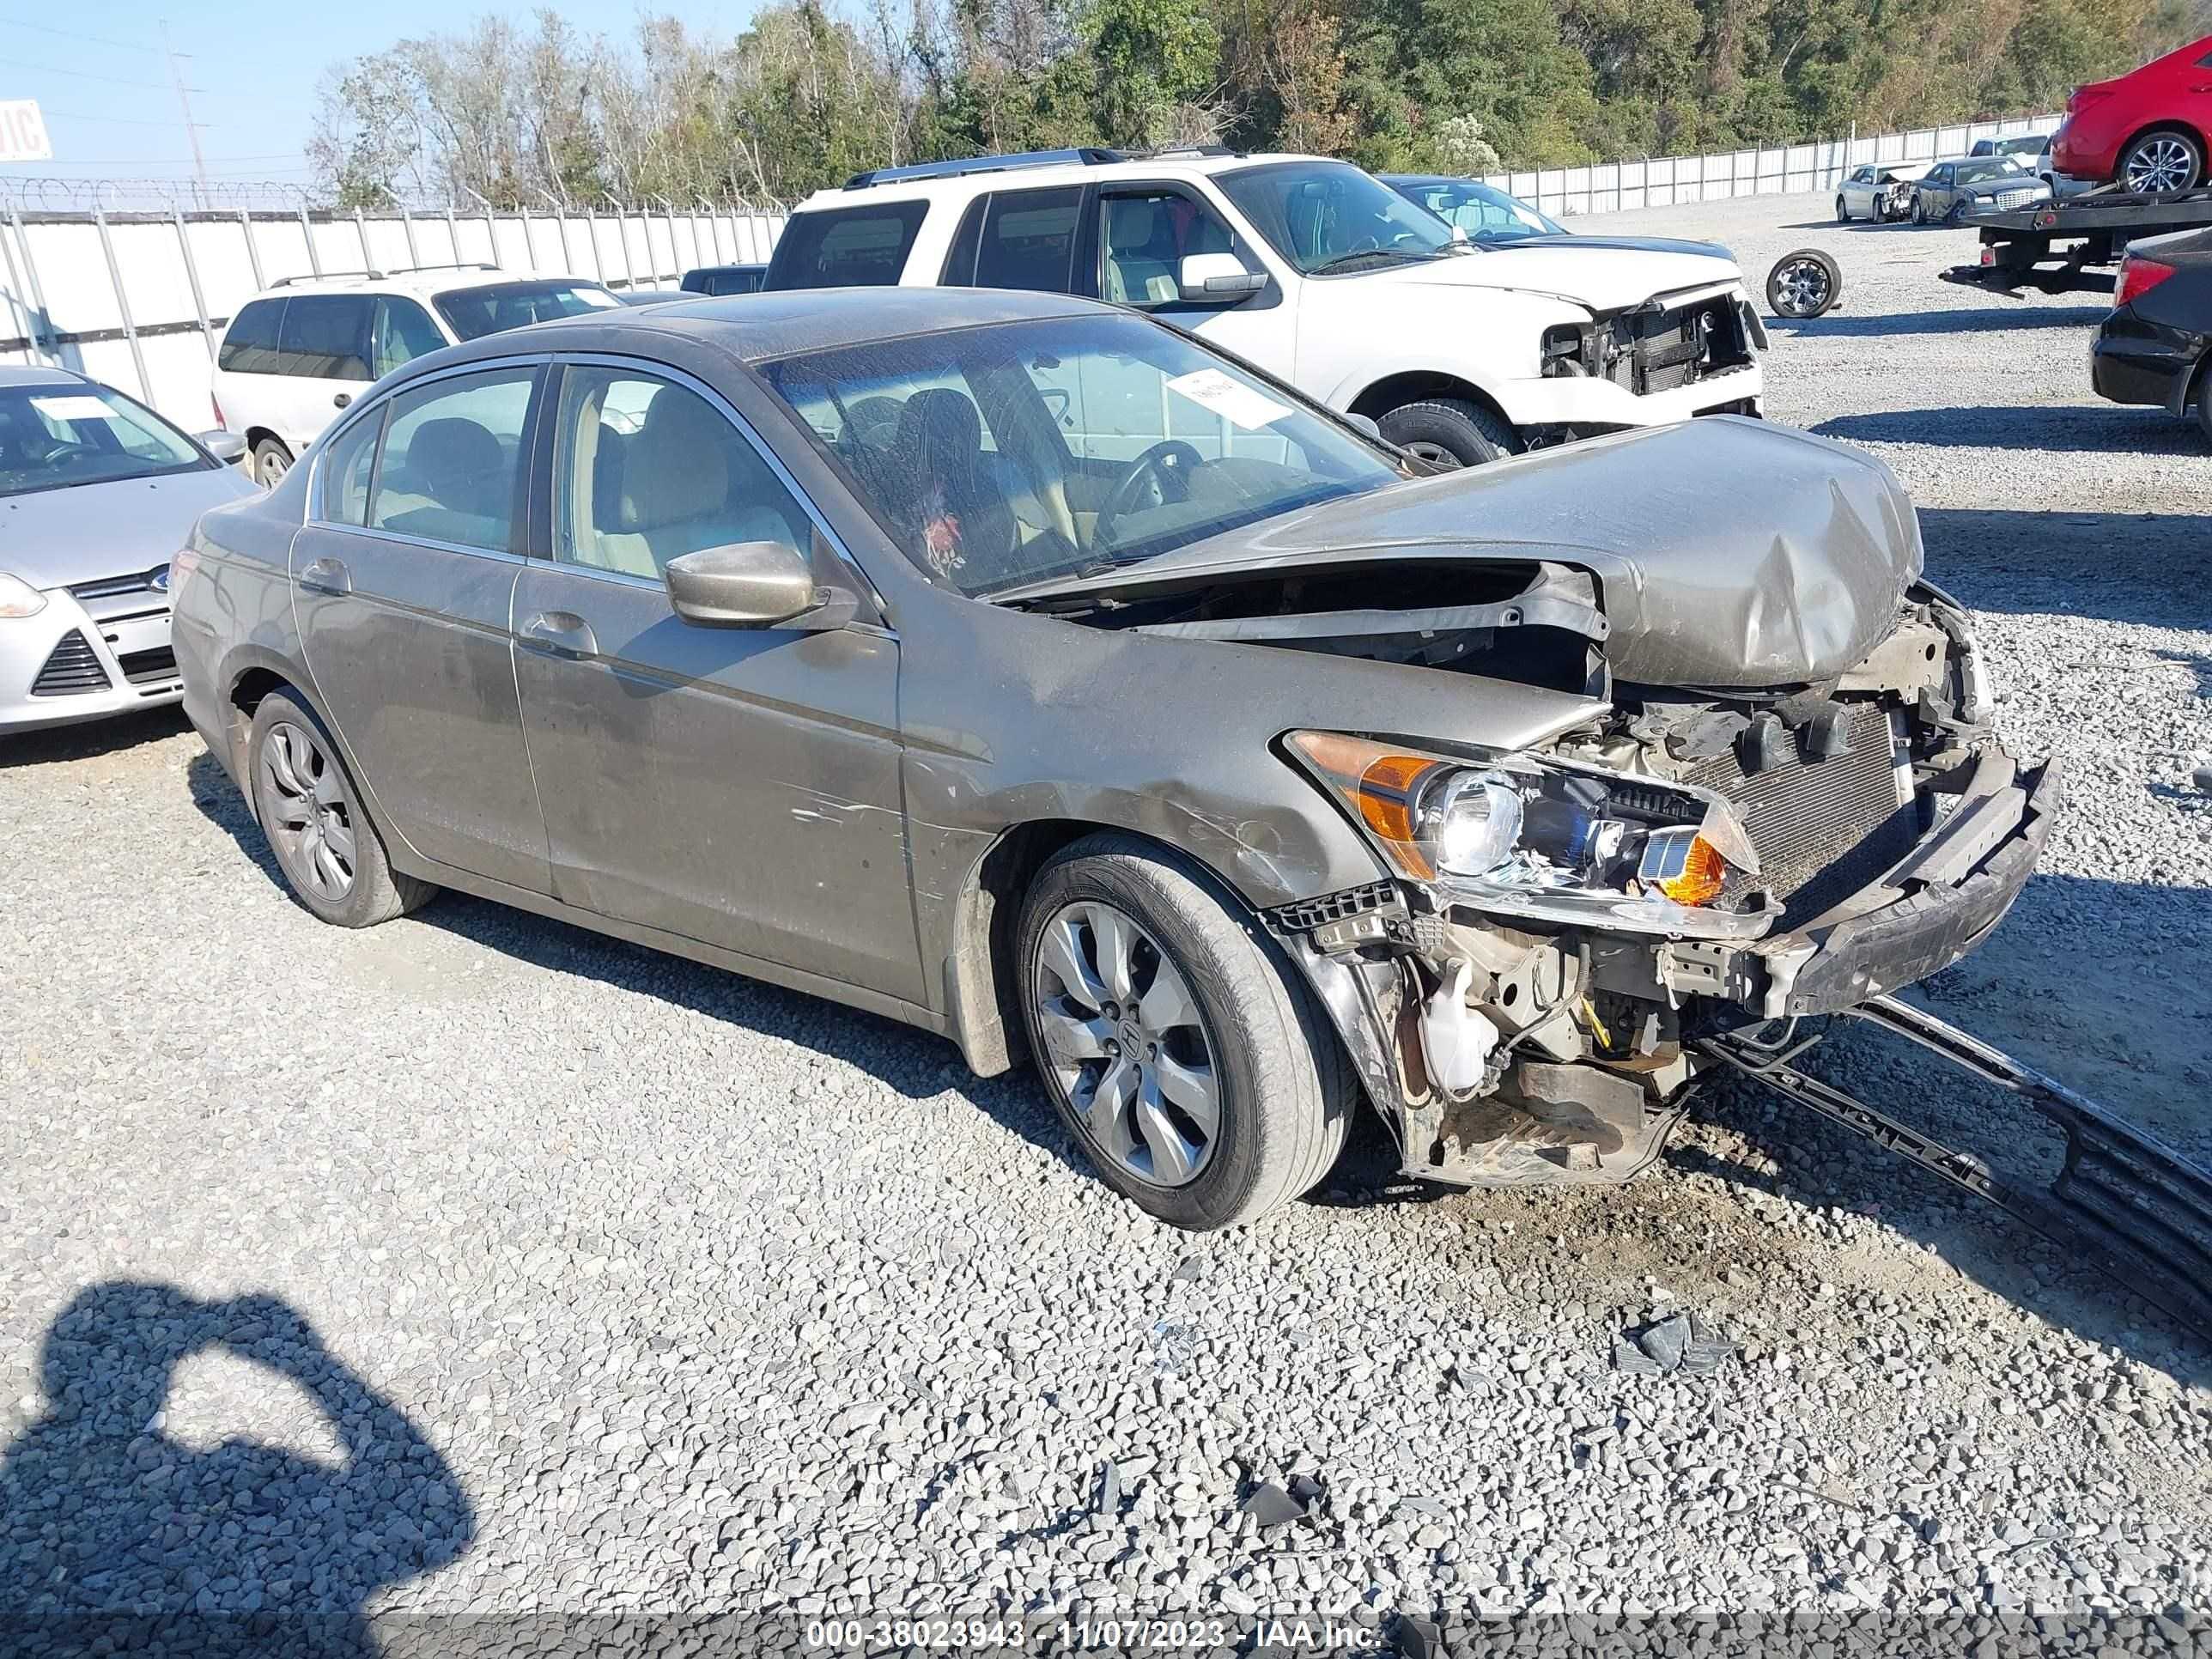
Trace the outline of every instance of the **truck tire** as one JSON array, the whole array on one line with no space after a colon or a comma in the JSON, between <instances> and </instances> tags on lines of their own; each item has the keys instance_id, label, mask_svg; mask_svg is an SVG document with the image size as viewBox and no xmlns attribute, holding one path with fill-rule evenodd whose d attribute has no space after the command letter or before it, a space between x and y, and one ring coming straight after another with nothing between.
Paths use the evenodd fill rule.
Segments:
<instances>
[{"instance_id":1,"label":"truck tire","mask_svg":"<svg viewBox=\"0 0 2212 1659\"><path fill-rule=\"evenodd\" d=\"M1387 412L1377 422L1383 438L1430 465L1447 468L1480 465L1520 451L1523 447L1516 432L1488 408L1467 399L1435 399L1407 404Z\"/></svg>"}]
</instances>

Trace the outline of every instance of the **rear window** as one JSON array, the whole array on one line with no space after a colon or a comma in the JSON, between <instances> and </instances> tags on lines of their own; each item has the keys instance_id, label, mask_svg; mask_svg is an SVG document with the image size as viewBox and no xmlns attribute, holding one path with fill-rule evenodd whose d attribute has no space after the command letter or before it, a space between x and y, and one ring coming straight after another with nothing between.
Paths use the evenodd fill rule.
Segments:
<instances>
[{"instance_id":1,"label":"rear window","mask_svg":"<svg viewBox=\"0 0 2212 1659\"><path fill-rule=\"evenodd\" d=\"M621 301L611 292L595 283L543 281L493 284L447 291L435 296L433 302L459 338L465 341L545 320L619 307Z\"/></svg>"},{"instance_id":2,"label":"rear window","mask_svg":"<svg viewBox=\"0 0 2212 1659\"><path fill-rule=\"evenodd\" d=\"M927 210L925 202L905 202L800 214L790 218L775 247L764 287L773 290L847 286L896 285Z\"/></svg>"},{"instance_id":3,"label":"rear window","mask_svg":"<svg viewBox=\"0 0 2212 1659\"><path fill-rule=\"evenodd\" d=\"M279 333L280 373L316 379L365 381L371 379L368 362L368 340L371 301L366 295L299 295L287 301Z\"/></svg>"},{"instance_id":4,"label":"rear window","mask_svg":"<svg viewBox=\"0 0 2212 1659\"><path fill-rule=\"evenodd\" d=\"M280 300L256 300L243 307L233 319L224 337L218 357L218 368L225 372L271 374L282 372L278 356L278 337L284 302Z\"/></svg>"}]
</instances>

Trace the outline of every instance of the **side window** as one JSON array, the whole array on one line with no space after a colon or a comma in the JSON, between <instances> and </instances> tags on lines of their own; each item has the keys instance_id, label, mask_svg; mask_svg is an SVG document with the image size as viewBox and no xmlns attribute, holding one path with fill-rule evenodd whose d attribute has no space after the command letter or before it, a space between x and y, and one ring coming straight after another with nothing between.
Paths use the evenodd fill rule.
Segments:
<instances>
[{"instance_id":1,"label":"side window","mask_svg":"<svg viewBox=\"0 0 2212 1659\"><path fill-rule=\"evenodd\" d=\"M365 524L371 482L386 411L381 409L356 421L332 447L322 465L320 517L326 521L358 526Z\"/></svg>"},{"instance_id":2,"label":"side window","mask_svg":"<svg viewBox=\"0 0 2212 1659\"><path fill-rule=\"evenodd\" d=\"M523 437L536 370L519 368L430 382L391 398L368 525L398 533L500 551L509 551L516 512Z\"/></svg>"},{"instance_id":3,"label":"side window","mask_svg":"<svg viewBox=\"0 0 2212 1659\"><path fill-rule=\"evenodd\" d=\"M1069 293L1073 287L1073 266L1082 192L1079 185L1052 189L997 193L991 197L982 222L973 281L977 287Z\"/></svg>"},{"instance_id":4,"label":"side window","mask_svg":"<svg viewBox=\"0 0 2212 1659\"><path fill-rule=\"evenodd\" d=\"M372 369L374 377L379 378L416 357L441 348L447 343L427 312L417 302L402 296L381 296L376 301Z\"/></svg>"},{"instance_id":5,"label":"side window","mask_svg":"<svg viewBox=\"0 0 2212 1659\"><path fill-rule=\"evenodd\" d=\"M1105 197L1102 205L1102 298L1141 308L1176 303L1180 298L1179 273L1182 258L1200 252L1234 252L1234 239L1227 226L1208 208L1179 191L1164 191Z\"/></svg>"},{"instance_id":6,"label":"side window","mask_svg":"<svg viewBox=\"0 0 2212 1659\"><path fill-rule=\"evenodd\" d=\"M300 295L287 301L280 331L279 347L283 373L314 379L365 381L372 378L368 371L368 340L370 303L368 296L343 295Z\"/></svg>"},{"instance_id":7,"label":"side window","mask_svg":"<svg viewBox=\"0 0 2212 1659\"><path fill-rule=\"evenodd\" d=\"M925 202L904 202L795 215L787 222L775 248L766 287L774 290L839 286L886 286L896 284L927 210Z\"/></svg>"},{"instance_id":8,"label":"side window","mask_svg":"<svg viewBox=\"0 0 2212 1659\"><path fill-rule=\"evenodd\" d=\"M554 556L560 562L658 580L671 560L687 553L733 543L772 539L804 551L811 540L808 516L751 444L727 417L696 393L665 380L620 368L575 366L564 371L555 434Z\"/></svg>"},{"instance_id":9,"label":"side window","mask_svg":"<svg viewBox=\"0 0 2212 1659\"><path fill-rule=\"evenodd\" d=\"M225 334L218 358L218 368L225 372L266 374L282 373L279 357L279 331L286 301L280 300L258 300L249 302L235 315Z\"/></svg>"}]
</instances>

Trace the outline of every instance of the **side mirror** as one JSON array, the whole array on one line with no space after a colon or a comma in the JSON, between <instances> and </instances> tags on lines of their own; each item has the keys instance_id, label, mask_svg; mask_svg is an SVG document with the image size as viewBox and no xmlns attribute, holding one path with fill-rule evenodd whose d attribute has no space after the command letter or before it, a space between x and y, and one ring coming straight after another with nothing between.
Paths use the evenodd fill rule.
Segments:
<instances>
[{"instance_id":1,"label":"side mirror","mask_svg":"<svg viewBox=\"0 0 2212 1659\"><path fill-rule=\"evenodd\" d=\"M233 465L242 464L249 452L249 447L242 435L222 429L215 429L195 434L195 441L217 461Z\"/></svg>"},{"instance_id":2,"label":"side mirror","mask_svg":"<svg viewBox=\"0 0 2212 1659\"><path fill-rule=\"evenodd\" d=\"M665 577L672 607L680 619L696 627L763 628L785 623L820 609L832 599L829 591L817 586L810 563L798 550L781 542L763 540L720 545L677 556L665 566Z\"/></svg>"},{"instance_id":3,"label":"side mirror","mask_svg":"<svg viewBox=\"0 0 2212 1659\"><path fill-rule=\"evenodd\" d=\"M1234 254L1224 252L1188 254L1182 261L1178 276L1179 296L1183 303L1206 305L1234 305L1264 289L1267 279L1264 275L1248 271Z\"/></svg>"},{"instance_id":4,"label":"side mirror","mask_svg":"<svg viewBox=\"0 0 2212 1659\"><path fill-rule=\"evenodd\" d=\"M1370 440L1378 443L1386 442L1376 422L1369 416L1354 413L1346 413L1340 416L1344 422Z\"/></svg>"}]
</instances>

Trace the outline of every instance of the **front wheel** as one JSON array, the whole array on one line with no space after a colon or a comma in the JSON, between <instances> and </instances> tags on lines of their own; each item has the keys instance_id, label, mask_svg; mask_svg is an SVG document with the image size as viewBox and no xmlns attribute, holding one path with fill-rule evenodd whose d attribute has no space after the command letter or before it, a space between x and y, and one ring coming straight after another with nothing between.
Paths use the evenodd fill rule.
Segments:
<instances>
[{"instance_id":1,"label":"front wheel","mask_svg":"<svg viewBox=\"0 0 2212 1659\"><path fill-rule=\"evenodd\" d=\"M1836 212L1835 216L1838 222L1848 223L1851 218L1844 198L1839 195L1836 199L1835 205Z\"/></svg>"},{"instance_id":2,"label":"front wheel","mask_svg":"<svg viewBox=\"0 0 2212 1659\"><path fill-rule=\"evenodd\" d=\"M1024 902L1017 951L1022 1001L1035 1060L1062 1119L1109 1185L1160 1220L1205 1231L1253 1220L1285 1204L1321 1181L1342 1150L1354 1094L1339 1042L1308 988L1263 929L1200 869L1172 853L1132 836L1103 833L1076 842L1043 866Z\"/></svg>"},{"instance_id":3,"label":"front wheel","mask_svg":"<svg viewBox=\"0 0 2212 1659\"><path fill-rule=\"evenodd\" d=\"M2120 160L2116 176L2128 191L2137 193L2166 193L2190 189L2204 179L2204 155L2202 146L2191 134L2173 127L2146 132L2130 144Z\"/></svg>"},{"instance_id":4,"label":"front wheel","mask_svg":"<svg viewBox=\"0 0 2212 1659\"><path fill-rule=\"evenodd\" d=\"M293 458L288 447L277 439L265 438L254 444L252 453L252 471L256 480L266 488L273 488L289 470Z\"/></svg>"},{"instance_id":5,"label":"front wheel","mask_svg":"<svg viewBox=\"0 0 2212 1659\"><path fill-rule=\"evenodd\" d=\"M1784 255L1770 270L1765 285L1770 307L1775 315L1794 320L1810 319L1822 315L1833 306L1841 292L1842 278L1839 267L1832 258L1818 249L1802 248Z\"/></svg>"},{"instance_id":6,"label":"front wheel","mask_svg":"<svg viewBox=\"0 0 2212 1659\"><path fill-rule=\"evenodd\" d=\"M1485 464L1523 448L1516 429L1488 408L1467 399L1437 399L1412 403L1388 410L1377 423L1383 438L1431 466L1448 469Z\"/></svg>"},{"instance_id":7,"label":"front wheel","mask_svg":"<svg viewBox=\"0 0 2212 1659\"><path fill-rule=\"evenodd\" d=\"M1947 214L1945 222L1950 228L1960 228L1966 224L1971 210L1970 200L1962 198L1954 204Z\"/></svg>"},{"instance_id":8,"label":"front wheel","mask_svg":"<svg viewBox=\"0 0 2212 1659\"><path fill-rule=\"evenodd\" d=\"M289 690L272 690L255 710L248 739L246 779L251 803L294 896L311 914L332 925L356 928L372 926L418 908L438 890L433 885L393 871L377 830L370 821L320 720Z\"/></svg>"}]
</instances>

